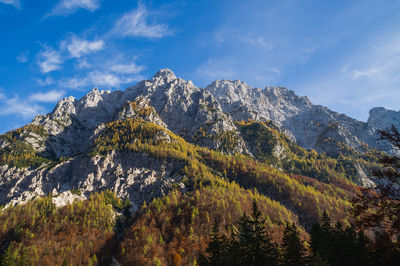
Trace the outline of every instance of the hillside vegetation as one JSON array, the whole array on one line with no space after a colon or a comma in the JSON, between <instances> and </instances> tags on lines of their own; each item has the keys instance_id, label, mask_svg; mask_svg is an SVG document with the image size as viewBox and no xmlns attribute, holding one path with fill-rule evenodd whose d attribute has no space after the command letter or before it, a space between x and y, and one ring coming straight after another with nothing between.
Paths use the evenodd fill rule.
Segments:
<instances>
[{"instance_id":1,"label":"hillside vegetation","mask_svg":"<svg viewBox=\"0 0 400 266\"><path fill-rule=\"evenodd\" d=\"M124 265L196 265L206 251L214 224L218 221L220 233L227 236L237 231L236 224L245 213L251 213L253 200L257 202L267 231L273 242L281 243L285 229L290 224L296 226L302 241L310 242L309 233L313 224L319 221L325 211L330 216L333 223L340 222L349 227L351 221L350 212L351 205L350 201L359 189L351 180L352 165L359 163L374 167L373 154L363 156L343 153L336 158L303 149L294 144L270 124L251 121L237 123L245 140L254 143L256 157L240 154L231 155L191 144L163 127L141 119L126 119L106 123L104 128L94 141L88 156L106 156L112 151L143 153L166 160L176 160L184 162L179 174L183 176L184 189L178 186L165 196L144 204L131 217L127 211L129 203L118 199L108 191L92 194L87 201L76 202L61 208L56 208L50 197L36 199L24 205L8 207L0 211L0 229L1 261L3 265L96 265L111 262L112 256ZM40 158L32 149L25 147L19 148L19 141L11 132L1 137L14 142L12 150L1 151L7 159L1 163L13 161L15 166L26 166L39 164L48 160ZM278 143L284 152L279 157L274 150Z\"/></svg>"}]
</instances>

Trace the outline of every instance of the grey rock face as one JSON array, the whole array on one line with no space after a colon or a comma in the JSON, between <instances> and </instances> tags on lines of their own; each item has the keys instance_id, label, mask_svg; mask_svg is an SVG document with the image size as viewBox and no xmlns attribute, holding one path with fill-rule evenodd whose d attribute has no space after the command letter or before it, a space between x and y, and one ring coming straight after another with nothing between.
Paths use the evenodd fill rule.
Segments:
<instances>
[{"instance_id":1,"label":"grey rock face","mask_svg":"<svg viewBox=\"0 0 400 266\"><path fill-rule=\"evenodd\" d=\"M374 107L376 108L372 108L369 112L368 124L380 129L385 130L390 129L393 124L398 130L400 127L400 111L398 111L388 110L382 107Z\"/></svg>"},{"instance_id":2,"label":"grey rock face","mask_svg":"<svg viewBox=\"0 0 400 266\"><path fill-rule=\"evenodd\" d=\"M138 118L138 114L130 107L129 103L134 102L141 108L151 107L155 110L146 117L140 117L147 121L151 121L168 129L190 141L194 141L194 137L200 130L206 130L208 139L199 140L200 144L217 149L221 142L215 137L222 132L237 130L231 116L223 113L221 106L209 91L194 86L192 82L177 78L171 70L163 69L156 73L152 79L141 82L123 92L119 91L112 92L106 91L100 91L96 88L91 91L79 100L70 97L61 100L50 115L36 117L32 123L43 126L49 136L41 148L44 156L67 157L86 152L95 136L102 130L103 124L117 119L132 118ZM236 152L241 152L246 150L244 143L241 139Z\"/></svg>"},{"instance_id":3,"label":"grey rock face","mask_svg":"<svg viewBox=\"0 0 400 266\"><path fill-rule=\"evenodd\" d=\"M363 143L367 143L370 147L390 153L399 154L397 150L392 146L387 143L378 142L378 129L385 129L391 122L400 125L399 112L383 110L379 108L371 110L370 114L370 118L367 123L355 120L343 114L339 114L322 106L312 104L308 98L299 96L292 91L282 87L267 87L264 89L255 88L239 81L222 80L214 82L207 87L221 104L223 111L229 113L236 120L245 120L249 119L258 120L272 120L285 134L302 147L309 149L315 149L319 152L326 152L331 148L324 145L324 140L330 138L340 141L357 150L362 151Z\"/></svg>"},{"instance_id":4,"label":"grey rock face","mask_svg":"<svg viewBox=\"0 0 400 266\"><path fill-rule=\"evenodd\" d=\"M91 158L79 156L49 169L42 167L35 169L20 169L0 166L0 205L20 203L26 202L36 196L41 196L52 194L55 202L59 205L63 205L77 198L83 198L91 193L108 189L115 193L118 197L130 200L134 206L140 206L145 200L149 202L154 197L161 196L168 192L172 187L177 185L184 189L184 185L180 183L181 176L177 174L183 165L181 162L169 161L154 158L144 154L120 152L111 152L106 157L96 156ZM82 196L75 195L70 192L77 189L82 192Z\"/></svg>"},{"instance_id":5,"label":"grey rock face","mask_svg":"<svg viewBox=\"0 0 400 266\"><path fill-rule=\"evenodd\" d=\"M90 158L85 155L92 150L93 141L103 130L107 122L132 118L152 122L165 128L193 143L231 153L238 152L252 155L234 122L238 120L272 120L285 134L302 147L319 151L335 156L339 151L335 141L340 141L359 151L363 151L363 142L376 149L391 153L400 154L400 152L387 143L377 141L379 129L385 129L392 124L400 127L400 113L379 108L372 109L367 124L332 111L325 107L311 103L307 97L298 96L292 91L282 87L267 87L263 89L252 87L241 81L217 80L205 88L196 87L192 82L177 78L171 70L163 69L156 73L152 79L142 81L124 91L100 91L95 88L79 100L69 97L61 100L50 114L36 117L31 124L42 127L44 132L41 136L33 132L22 132L19 137L23 141L29 144L44 157L71 157L68 161L59 164L49 169L44 166L34 169L19 169L6 166L0 167L0 204L11 204L23 202L36 196L52 193L57 204L62 205L95 191L110 189L122 198L129 198L135 205L167 192L176 183L184 189L177 171L181 166L178 162L155 159L144 154L113 152L104 157L97 156ZM228 133L235 138L234 149L224 150L224 136ZM284 156L283 148L277 145L273 153L278 157ZM368 180L362 168L358 166L364 184L368 184ZM71 193L72 188L82 191L82 196ZM0 148L5 148L12 143L1 141Z\"/></svg>"}]
</instances>

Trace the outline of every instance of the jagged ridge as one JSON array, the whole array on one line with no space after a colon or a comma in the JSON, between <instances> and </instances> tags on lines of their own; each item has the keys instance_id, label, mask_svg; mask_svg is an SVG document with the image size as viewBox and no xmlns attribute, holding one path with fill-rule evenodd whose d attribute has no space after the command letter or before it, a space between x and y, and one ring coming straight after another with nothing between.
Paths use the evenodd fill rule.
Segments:
<instances>
[{"instance_id":1,"label":"jagged ridge","mask_svg":"<svg viewBox=\"0 0 400 266\"><path fill-rule=\"evenodd\" d=\"M397 112L372 111L368 124L331 111L325 107L312 104L307 97L297 96L293 91L280 87L255 88L239 81L215 81L206 88L196 87L192 82L177 78L171 70L163 69L156 73L151 80L145 80L123 91L100 91L95 88L79 100L69 97L61 100L50 114L36 117L28 126L6 134L0 138L2 153L0 175L0 202L4 203L25 201L36 195L43 195L49 193L64 194L66 201L60 199L60 205L74 198L68 191L78 188L88 192L108 188L116 192L118 196L129 198L139 204L148 193L150 198L159 195L163 195L171 184L180 180L182 176L175 173L179 165L148 157L144 154L128 157L118 152L114 152L101 156L88 157L92 153L97 141L113 121L142 120L159 126L161 134L157 138L164 138L168 136L167 131L181 137L187 142L231 154L240 153L260 159L260 152L256 149L253 139L248 137L237 122L243 120L270 121L293 141L306 149L312 149L348 164L356 177L352 179L361 184L369 184L366 175L366 167L375 157L369 157L361 163L356 162L362 154L368 154L372 151L365 143L371 147L391 153L399 152L386 143L376 142L378 126L396 122ZM267 162L291 172L312 175L304 171L298 171L299 167L292 169L283 160L285 156L294 162L293 151L288 150L288 141L280 137L280 143L276 142L268 156L272 156ZM312 156L305 149L299 160ZM133 196L139 186L143 195L139 197ZM154 187L148 190L143 188L155 182ZM345 149L347 158L339 157ZM17 168L11 166L34 167L29 169ZM155 187L161 187L156 194L152 192ZM341 172L338 166L332 174ZM383 120L377 117L388 116ZM380 124L376 121L386 121ZM347 175L349 169L344 169Z\"/></svg>"}]
</instances>

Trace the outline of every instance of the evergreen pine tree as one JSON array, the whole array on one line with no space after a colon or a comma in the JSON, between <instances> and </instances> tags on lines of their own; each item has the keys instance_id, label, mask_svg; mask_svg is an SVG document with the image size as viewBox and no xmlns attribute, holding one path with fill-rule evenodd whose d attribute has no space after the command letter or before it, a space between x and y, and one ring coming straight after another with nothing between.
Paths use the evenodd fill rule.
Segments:
<instances>
[{"instance_id":1,"label":"evergreen pine tree","mask_svg":"<svg viewBox=\"0 0 400 266\"><path fill-rule=\"evenodd\" d=\"M215 223L212 229L210 240L208 247L206 251L209 255L210 256L206 259L203 258L203 264L208 265L216 265L214 266L222 265L226 264L229 259L229 254L228 240L225 236L220 233L219 228L217 223Z\"/></svg>"},{"instance_id":2,"label":"evergreen pine tree","mask_svg":"<svg viewBox=\"0 0 400 266\"><path fill-rule=\"evenodd\" d=\"M282 245L281 245L283 256L282 260L284 265L297 266L304 265L305 261L305 248L303 244L300 239L300 234L295 224L294 223L290 224L287 224L285 228Z\"/></svg>"},{"instance_id":3,"label":"evergreen pine tree","mask_svg":"<svg viewBox=\"0 0 400 266\"><path fill-rule=\"evenodd\" d=\"M272 243L270 238L267 233L265 229L265 220L261 218L261 213L258 209L256 201L254 199L253 203L252 214L249 218L246 214L242 217L239 223L238 242L239 249L241 257L241 265L276 265L278 260L278 250L276 245Z\"/></svg>"}]
</instances>

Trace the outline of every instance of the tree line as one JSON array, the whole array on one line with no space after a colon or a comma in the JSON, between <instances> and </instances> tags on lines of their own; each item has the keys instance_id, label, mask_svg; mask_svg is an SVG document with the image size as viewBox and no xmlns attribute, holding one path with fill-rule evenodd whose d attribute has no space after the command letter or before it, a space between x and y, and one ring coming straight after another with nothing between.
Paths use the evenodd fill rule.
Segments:
<instances>
[{"instance_id":1,"label":"tree line","mask_svg":"<svg viewBox=\"0 0 400 266\"><path fill-rule=\"evenodd\" d=\"M339 222L333 226L328 215L324 212L320 223L315 223L311 229L309 242L302 239L298 228L294 223L288 222L285 227L280 243L273 242L265 229L265 223L259 210L256 201L254 201L251 216L244 214L236 225L237 229L230 232L228 236L221 234L217 220L213 227L207 249L200 259L200 265L208 265L212 266L223 265L252 265L256 266L269 265L295 266L306 265L330 265L334 266L353 265L396 265L400 260L400 251L396 245L389 241L382 245L383 236L375 241L371 241L362 230L357 231L354 226L345 227Z\"/></svg>"}]
</instances>

